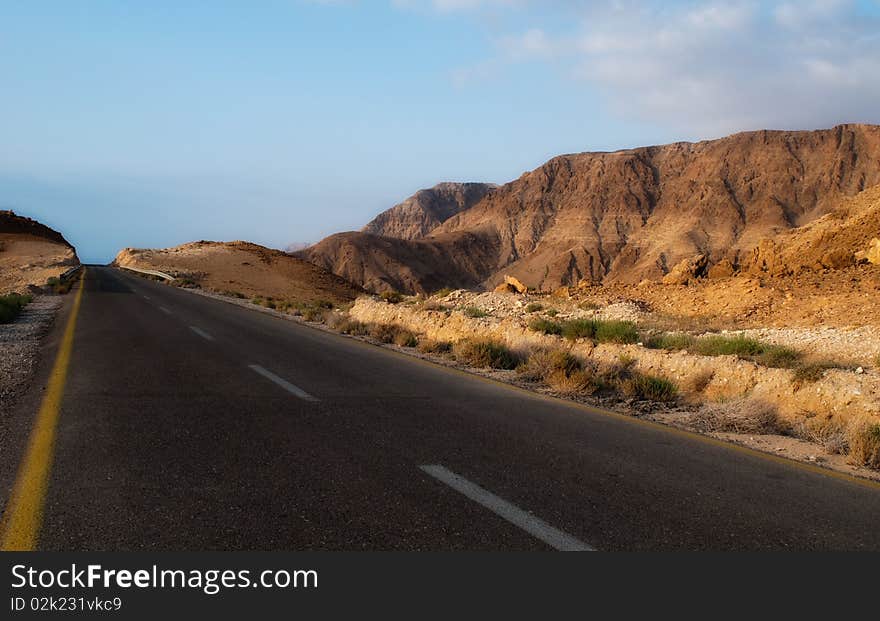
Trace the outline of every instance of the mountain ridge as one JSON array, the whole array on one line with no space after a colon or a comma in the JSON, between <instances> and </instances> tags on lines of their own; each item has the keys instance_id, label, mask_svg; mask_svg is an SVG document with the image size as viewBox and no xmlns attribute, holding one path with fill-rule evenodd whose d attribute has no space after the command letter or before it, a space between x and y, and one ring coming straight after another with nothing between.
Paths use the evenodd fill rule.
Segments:
<instances>
[{"instance_id":1,"label":"mountain ridge","mask_svg":"<svg viewBox=\"0 0 880 621\"><path fill-rule=\"evenodd\" d=\"M738 268L762 240L809 223L832 210L839 201L880 183L880 126L847 123L830 129L806 131L766 130L739 133L723 138L603 152L589 152L557 156L510 182L488 191L476 204L455 213L421 237L401 240L358 233L332 236L297 254L371 290L393 288L409 292L427 291L443 279L476 287L493 287L509 273L533 288L550 289L583 281L635 283L644 280L661 280L678 262L695 255L707 255L710 266L725 259Z\"/></svg>"}]
</instances>

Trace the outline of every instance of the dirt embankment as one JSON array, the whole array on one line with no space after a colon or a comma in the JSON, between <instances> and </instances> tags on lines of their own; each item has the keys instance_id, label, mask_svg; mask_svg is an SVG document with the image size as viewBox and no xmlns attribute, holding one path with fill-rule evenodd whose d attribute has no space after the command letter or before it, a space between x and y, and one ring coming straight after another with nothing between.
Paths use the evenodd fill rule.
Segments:
<instances>
[{"instance_id":1,"label":"dirt embankment","mask_svg":"<svg viewBox=\"0 0 880 621\"><path fill-rule=\"evenodd\" d=\"M302 302L325 300L336 303L352 301L363 290L314 265L283 252L247 242L214 242L200 241L166 249L141 249L127 248L120 251L114 261L115 265L157 270L176 276L184 286L196 286L249 299L255 297Z\"/></svg>"},{"instance_id":2,"label":"dirt embankment","mask_svg":"<svg viewBox=\"0 0 880 621\"><path fill-rule=\"evenodd\" d=\"M61 234L31 219L19 216L10 211L0 211L0 295L12 292L25 293L31 288L44 286L50 278L56 278L79 263L75 250L64 238Z\"/></svg>"}]
</instances>

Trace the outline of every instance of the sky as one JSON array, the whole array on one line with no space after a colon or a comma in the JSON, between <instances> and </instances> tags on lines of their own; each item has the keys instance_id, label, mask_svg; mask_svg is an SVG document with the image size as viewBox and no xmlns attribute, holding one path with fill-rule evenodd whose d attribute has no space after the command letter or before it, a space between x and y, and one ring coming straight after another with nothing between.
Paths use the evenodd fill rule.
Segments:
<instances>
[{"instance_id":1,"label":"sky","mask_svg":"<svg viewBox=\"0 0 880 621\"><path fill-rule=\"evenodd\" d=\"M164 247L199 239L245 239L273 247L314 242L335 231L359 229L376 214L418 190L442 181L508 182L557 154L713 138L749 129L816 129L844 122L880 123L880 0L727 1L581 0L228 0L54 0L0 0L0 206L39 220L64 233L85 262L108 262L121 247Z\"/></svg>"}]
</instances>

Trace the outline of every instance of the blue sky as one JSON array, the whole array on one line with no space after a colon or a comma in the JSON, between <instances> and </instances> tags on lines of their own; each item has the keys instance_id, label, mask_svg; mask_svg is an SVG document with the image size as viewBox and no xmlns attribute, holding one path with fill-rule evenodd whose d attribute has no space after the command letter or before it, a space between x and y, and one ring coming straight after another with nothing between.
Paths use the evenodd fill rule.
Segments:
<instances>
[{"instance_id":1,"label":"blue sky","mask_svg":"<svg viewBox=\"0 0 880 621\"><path fill-rule=\"evenodd\" d=\"M77 247L83 261L106 262L123 246L168 246L196 239L247 239L275 247L316 240L332 232L359 228L374 215L418 189L445 180L509 181L556 154L716 137L744 129L825 127L847 121L880 123L880 45L877 2L848 0L689 2L544 0L206 1L3 1L0 5L0 124L0 204L59 228Z\"/></svg>"}]
</instances>

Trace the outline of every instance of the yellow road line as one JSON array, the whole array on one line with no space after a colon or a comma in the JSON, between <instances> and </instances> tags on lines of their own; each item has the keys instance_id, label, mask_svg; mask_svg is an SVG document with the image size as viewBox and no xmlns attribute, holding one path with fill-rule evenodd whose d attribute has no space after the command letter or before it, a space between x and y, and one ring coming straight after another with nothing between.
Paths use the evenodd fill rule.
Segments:
<instances>
[{"instance_id":1,"label":"yellow road line","mask_svg":"<svg viewBox=\"0 0 880 621\"><path fill-rule=\"evenodd\" d=\"M53 458L56 431L73 345L76 321L84 289L85 268L83 270L80 283L49 380L48 386L35 422L24 459L21 464L15 484L0 525L0 548L4 551L27 551L35 549L41 523Z\"/></svg>"}]
</instances>

